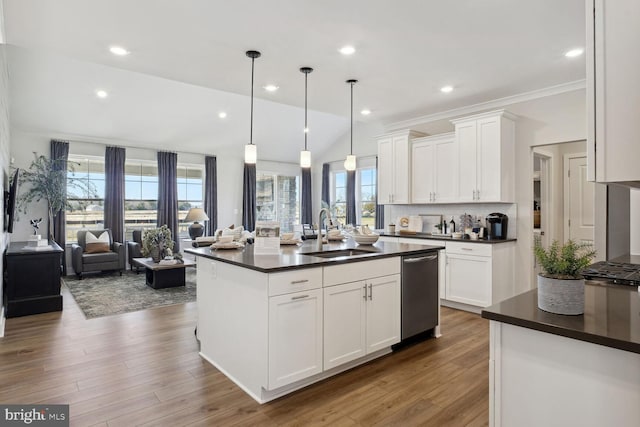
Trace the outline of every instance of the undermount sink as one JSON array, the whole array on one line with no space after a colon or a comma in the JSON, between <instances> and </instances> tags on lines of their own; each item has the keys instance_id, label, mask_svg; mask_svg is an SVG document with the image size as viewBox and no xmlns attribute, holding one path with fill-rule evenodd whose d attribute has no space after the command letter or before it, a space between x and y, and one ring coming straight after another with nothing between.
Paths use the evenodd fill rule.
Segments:
<instances>
[{"instance_id":1,"label":"undermount sink","mask_svg":"<svg viewBox=\"0 0 640 427\"><path fill-rule=\"evenodd\" d=\"M315 252L312 252L301 254L305 255L326 258L334 258L352 256L357 255L361 255L375 253L371 251L359 249L342 249L338 250L331 250Z\"/></svg>"}]
</instances>

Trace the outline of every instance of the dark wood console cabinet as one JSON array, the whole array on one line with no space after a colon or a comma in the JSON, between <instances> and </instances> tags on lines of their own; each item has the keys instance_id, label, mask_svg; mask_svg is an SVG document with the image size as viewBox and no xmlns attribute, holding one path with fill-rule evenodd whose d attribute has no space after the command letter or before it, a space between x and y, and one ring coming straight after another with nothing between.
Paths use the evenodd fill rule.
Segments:
<instances>
[{"instance_id":1,"label":"dark wood console cabinet","mask_svg":"<svg viewBox=\"0 0 640 427\"><path fill-rule=\"evenodd\" d=\"M60 295L61 281L61 266L63 250L54 242L49 242L50 247L45 250L39 250L25 249L27 242L13 242L7 248L4 255L5 268L4 287L4 298L5 314L7 318L62 310L62 295Z\"/></svg>"}]
</instances>

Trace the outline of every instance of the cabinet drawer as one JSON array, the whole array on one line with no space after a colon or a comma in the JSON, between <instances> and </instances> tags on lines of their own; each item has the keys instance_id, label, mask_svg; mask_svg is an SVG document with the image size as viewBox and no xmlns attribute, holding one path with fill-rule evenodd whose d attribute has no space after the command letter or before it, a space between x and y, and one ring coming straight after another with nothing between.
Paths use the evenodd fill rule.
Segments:
<instances>
[{"instance_id":1,"label":"cabinet drawer","mask_svg":"<svg viewBox=\"0 0 640 427\"><path fill-rule=\"evenodd\" d=\"M460 254L467 255L484 256L488 257L492 256L492 245L488 244L476 243L446 242L446 250L447 254Z\"/></svg>"},{"instance_id":2,"label":"cabinet drawer","mask_svg":"<svg viewBox=\"0 0 640 427\"><path fill-rule=\"evenodd\" d=\"M325 287L367 279L395 274L399 274L401 269L401 262L400 257L390 257L372 261L366 261L350 263L327 267L324 267L324 285Z\"/></svg>"},{"instance_id":3,"label":"cabinet drawer","mask_svg":"<svg viewBox=\"0 0 640 427\"><path fill-rule=\"evenodd\" d=\"M279 295L306 290L321 288L322 286L322 268L310 268L278 273L272 273L268 275L269 291L269 296Z\"/></svg>"}]
</instances>

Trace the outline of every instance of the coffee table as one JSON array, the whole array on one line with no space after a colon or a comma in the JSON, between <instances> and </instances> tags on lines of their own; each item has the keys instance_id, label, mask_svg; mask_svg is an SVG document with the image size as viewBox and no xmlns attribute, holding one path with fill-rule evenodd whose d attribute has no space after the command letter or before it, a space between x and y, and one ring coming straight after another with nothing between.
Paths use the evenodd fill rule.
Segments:
<instances>
[{"instance_id":1,"label":"coffee table","mask_svg":"<svg viewBox=\"0 0 640 427\"><path fill-rule=\"evenodd\" d=\"M191 266L195 266L196 262L185 258L183 263L171 264L166 265L153 262L151 258L133 258L132 261L136 266L145 267L146 277L146 285L147 285L155 289L167 288L172 287L185 286L185 268Z\"/></svg>"}]
</instances>

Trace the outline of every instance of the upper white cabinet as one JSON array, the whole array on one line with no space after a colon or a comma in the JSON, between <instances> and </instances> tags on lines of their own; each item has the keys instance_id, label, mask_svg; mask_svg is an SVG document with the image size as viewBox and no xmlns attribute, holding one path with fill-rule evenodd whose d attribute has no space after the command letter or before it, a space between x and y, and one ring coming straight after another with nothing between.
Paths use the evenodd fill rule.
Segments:
<instances>
[{"instance_id":1,"label":"upper white cabinet","mask_svg":"<svg viewBox=\"0 0 640 427\"><path fill-rule=\"evenodd\" d=\"M410 180L411 174L410 151L410 141L414 138L425 135L414 131L404 131L378 137L378 203L383 204L406 204L410 203Z\"/></svg>"},{"instance_id":2,"label":"upper white cabinet","mask_svg":"<svg viewBox=\"0 0 640 427\"><path fill-rule=\"evenodd\" d=\"M640 80L637 75L640 68L640 50L637 45L640 38L640 2L636 0L586 0L586 11L587 47L586 51L587 101L587 113L588 179L600 182L620 182L640 180L640 169L637 164L637 160L640 156L640 121L638 115L640 104Z\"/></svg>"},{"instance_id":3,"label":"upper white cabinet","mask_svg":"<svg viewBox=\"0 0 640 427\"><path fill-rule=\"evenodd\" d=\"M458 151L454 132L440 135L414 139L411 143L411 203L437 203L456 202L458 194Z\"/></svg>"},{"instance_id":4,"label":"upper white cabinet","mask_svg":"<svg viewBox=\"0 0 640 427\"><path fill-rule=\"evenodd\" d=\"M455 137L458 156L457 202L514 202L515 174L515 128L514 117L503 110L499 110L458 119L451 121L455 126Z\"/></svg>"}]
</instances>

